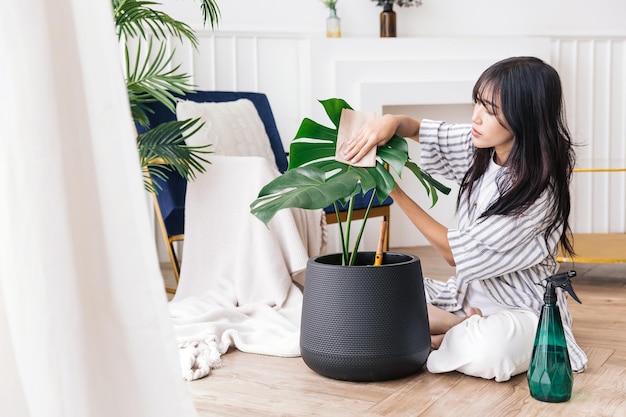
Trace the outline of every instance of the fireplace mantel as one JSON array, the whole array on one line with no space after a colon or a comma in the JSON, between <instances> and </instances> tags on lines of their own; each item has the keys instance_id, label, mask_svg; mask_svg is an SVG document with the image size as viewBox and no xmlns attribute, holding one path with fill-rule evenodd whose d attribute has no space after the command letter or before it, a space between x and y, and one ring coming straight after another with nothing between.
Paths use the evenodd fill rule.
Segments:
<instances>
[{"instance_id":1,"label":"fireplace mantel","mask_svg":"<svg viewBox=\"0 0 626 417\"><path fill-rule=\"evenodd\" d=\"M367 38L311 39L311 92L316 97L341 97L360 110L381 112L384 106L391 105L469 103L471 99L471 87L484 69L498 60L511 56L528 55L536 56L549 63L550 57L550 40L546 38Z\"/></svg>"}]
</instances>

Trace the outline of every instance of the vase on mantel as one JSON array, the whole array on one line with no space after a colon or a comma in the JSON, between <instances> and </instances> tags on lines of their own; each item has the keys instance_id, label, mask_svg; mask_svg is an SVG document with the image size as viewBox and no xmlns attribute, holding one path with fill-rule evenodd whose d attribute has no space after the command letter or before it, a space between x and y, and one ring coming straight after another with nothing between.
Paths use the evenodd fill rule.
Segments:
<instances>
[{"instance_id":1,"label":"vase on mantel","mask_svg":"<svg viewBox=\"0 0 626 417\"><path fill-rule=\"evenodd\" d=\"M380 15L380 37L396 37L396 13L393 9L393 2L385 2L383 5L383 10Z\"/></svg>"},{"instance_id":2,"label":"vase on mantel","mask_svg":"<svg viewBox=\"0 0 626 417\"><path fill-rule=\"evenodd\" d=\"M341 38L341 21L336 12L336 8L329 8L330 14L326 22L326 36L329 38Z\"/></svg>"}]
</instances>

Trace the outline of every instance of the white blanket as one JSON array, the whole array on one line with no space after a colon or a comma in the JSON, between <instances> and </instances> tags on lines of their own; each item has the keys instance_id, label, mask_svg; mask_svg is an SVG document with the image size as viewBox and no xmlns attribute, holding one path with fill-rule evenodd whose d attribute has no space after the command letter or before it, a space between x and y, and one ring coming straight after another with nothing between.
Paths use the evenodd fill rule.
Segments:
<instances>
[{"instance_id":1,"label":"white blanket","mask_svg":"<svg viewBox=\"0 0 626 417\"><path fill-rule=\"evenodd\" d=\"M244 352L281 356L299 356L299 337L302 294L291 278L304 271L308 258L321 252L325 244L325 227L323 211L283 209L271 220L269 229L259 220L251 214L249 206L264 185L280 173L261 157L240 157L212 155L206 172L188 184L186 200L184 253L178 290L170 305L171 316L174 322L179 348L183 377L188 380L198 379L209 374L211 368L220 366L220 356L232 346Z\"/></svg>"}]
</instances>

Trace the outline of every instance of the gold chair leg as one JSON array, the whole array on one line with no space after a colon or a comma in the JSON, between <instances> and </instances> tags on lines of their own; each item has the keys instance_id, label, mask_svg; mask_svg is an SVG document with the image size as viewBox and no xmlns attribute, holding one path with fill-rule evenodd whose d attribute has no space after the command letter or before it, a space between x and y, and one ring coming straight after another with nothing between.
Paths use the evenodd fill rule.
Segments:
<instances>
[{"instance_id":1,"label":"gold chair leg","mask_svg":"<svg viewBox=\"0 0 626 417\"><path fill-rule=\"evenodd\" d=\"M174 235L176 236L167 237L167 249L171 264L174 277L176 282L176 286L178 286L180 275L180 262L176 253L174 246L174 242L184 240L184 235ZM176 293L176 288L166 287L166 291L169 293L174 294Z\"/></svg>"},{"instance_id":2,"label":"gold chair leg","mask_svg":"<svg viewBox=\"0 0 626 417\"><path fill-rule=\"evenodd\" d=\"M169 237L166 229L158 201L155 194L151 193L156 216L166 249L167 250L176 283L178 285L180 273L180 264L177 258L173 245L174 241L182 240L185 236L180 235ZM174 294L176 293L176 288L166 287L165 289L167 293Z\"/></svg>"}]
</instances>

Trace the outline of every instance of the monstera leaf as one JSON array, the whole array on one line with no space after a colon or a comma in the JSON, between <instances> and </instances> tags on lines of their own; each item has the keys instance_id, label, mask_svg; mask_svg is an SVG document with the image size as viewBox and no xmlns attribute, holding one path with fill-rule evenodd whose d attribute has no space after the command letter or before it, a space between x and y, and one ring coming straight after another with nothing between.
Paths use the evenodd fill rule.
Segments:
<instances>
[{"instance_id":1,"label":"monstera leaf","mask_svg":"<svg viewBox=\"0 0 626 417\"><path fill-rule=\"evenodd\" d=\"M251 205L251 212L267 225L277 212L285 208L321 209L334 204L337 216L339 216L338 202L348 207L347 222L347 231L350 226L354 196L360 193L364 194L373 189L372 198L369 202L368 214L375 194L379 201L384 201L393 189L396 183L390 169L401 176L403 168L407 167L421 182L430 196L433 205L438 201L437 189L447 195L451 190L437 181L418 167L409 157L406 139L396 135L386 144L377 149L377 161L374 167L355 167L335 160L338 130L342 109L353 109L343 99L333 98L320 101L334 126L329 128L306 117L302 122L290 146L290 160L288 170L262 188L257 198ZM349 232L344 234L340 221L339 225L345 264L351 264L347 254L356 253L367 218L367 214L356 240L354 251L349 251Z\"/></svg>"}]
</instances>

